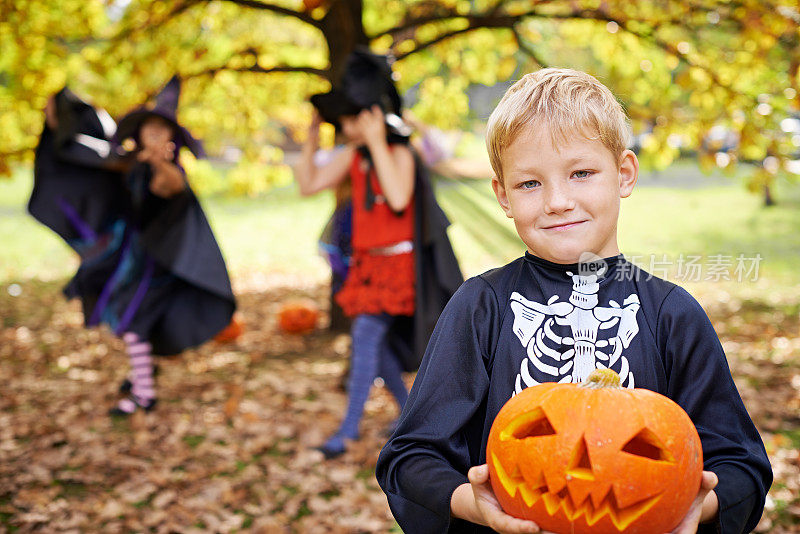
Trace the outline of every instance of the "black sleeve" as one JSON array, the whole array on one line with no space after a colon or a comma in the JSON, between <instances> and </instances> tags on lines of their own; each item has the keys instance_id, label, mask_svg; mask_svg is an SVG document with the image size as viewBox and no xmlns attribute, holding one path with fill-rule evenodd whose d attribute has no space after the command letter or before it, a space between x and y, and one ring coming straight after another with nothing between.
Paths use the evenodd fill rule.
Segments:
<instances>
[{"instance_id":1,"label":"black sleeve","mask_svg":"<svg viewBox=\"0 0 800 534\"><path fill-rule=\"evenodd\" d=\"M446 306L436 325L396 431L382 450L376 468L376 476L388 499L394 517L404 531L417 534L446 532L458 524L467 525L450 517L450 499L455 488L467 481L466 473L470 467L479 463L489 377L487 366L499 322L497 301L493 291L482 278L472 278L462 285Z\"/></svg>"},{"instance_id":2,"label":"black sleeve","mask_svg":"<svg viewBox=\"0 0 800 534\"><path fill-rule=\"evenodd\" d=\"M704 525L702 532L740 533L753 531L761 516L767 492L772 482L771 467L759 434L747 412L732 378L722 346L707 316L697 301L680 287L675 287L665 299L659 312L657 338L668 376L668 395L686 410L696 427L702 443L704 458L704 469L715 472L720 480L715 490L719 501L719 516L717 525Z\"/></svg>"}]
</instances>

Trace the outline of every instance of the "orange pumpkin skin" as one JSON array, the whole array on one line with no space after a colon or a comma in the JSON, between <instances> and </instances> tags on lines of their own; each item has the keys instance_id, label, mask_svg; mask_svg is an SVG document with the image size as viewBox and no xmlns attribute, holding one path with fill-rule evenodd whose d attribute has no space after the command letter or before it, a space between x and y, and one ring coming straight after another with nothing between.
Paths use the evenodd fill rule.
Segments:
<instances>
[{"instance_id":1,"label":"orange pumpkin skin","mask_svg":"<svg viewBox=\"0 0 800 534\"><path fill-rule=\"evenodd\" d=\"M306 11L311 11L322 5L326 0L303 0L304 7Z\"/></svg>"},{"instance_id":2,"label":"orange pumpkin skin","mask_svg":"<svg viewBox=\"0 0 800 534\"><path fill-rule=\"evenodd\" d=\"M699 490L703 467L701 443L695 427L683 409L666 397L646 389L588 388L581 385L548 383L527 388L506 403L492 425L487 446L487 460L493 490L502 507L509 515L535 521L543 530L561 533L619 534L647 534L669 532L682 520Z\"/></svg>"},{"instance_id":3,"label":"orange pumpkin skin","mask_svg":"<svg viewBox=\"0 0 800 534\"><path fill-rule=\"evenodd\" d=\"M306 299L287 302L281 308L279 314L279 326L282 331L292 334L304 334L310 332L315 328L319 312L317 306L311 301Z\"/></svg>"},{"instance_id":4,"label":"orange pumpkin skin","mask_svg":"<svg viewBox=\"0 0 800 534\"><path fill-rule=\"evenodd\" d=\"M242 320L236 313L232 318L228 326L227 326L214 337L214 340L221 343L234 341L243 333L244 327Z\"/></svg>"}]
</instances>

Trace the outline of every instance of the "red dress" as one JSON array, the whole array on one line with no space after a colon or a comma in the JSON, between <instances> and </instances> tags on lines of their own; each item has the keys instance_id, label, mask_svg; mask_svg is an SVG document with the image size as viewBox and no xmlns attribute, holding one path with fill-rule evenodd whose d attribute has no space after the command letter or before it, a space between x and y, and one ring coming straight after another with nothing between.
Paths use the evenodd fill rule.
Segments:
<instances>
[{"instance_id":1,"label":"red dress","mask_svg":"<svg viewBox=\"0 0 800 534\"><path fill-rule=\"evenodd\" d=\"M352 257L347 277L342 288L334 297L347 316L351 317L361 314L378 314L383 312L393 315L413 315L415 307L415 274L413 245L414 231L414 198L400 214L394 213L385 201L374 168L366 175L367 163L357 151L350 167L353 206ZM371 210L367 210L365 203L367 195L367 179L369 179L375 200Z\"/></svg>"}]
</instances>

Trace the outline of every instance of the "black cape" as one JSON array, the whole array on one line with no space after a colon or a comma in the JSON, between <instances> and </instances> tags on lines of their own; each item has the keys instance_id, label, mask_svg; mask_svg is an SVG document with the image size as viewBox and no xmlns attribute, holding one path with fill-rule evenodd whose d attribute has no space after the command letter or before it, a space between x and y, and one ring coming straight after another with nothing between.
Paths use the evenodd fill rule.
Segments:
<instances>
[{"instance_id":1,"label":"black cape","mask_svg":"<svg viewBox=\"0 0 800 534\"><path fill-rule=\"evenodd\" d=\"M124 224L126 234L135 233L135 240L162 279L169 278L170 284L162 284L157 310L148 310L146 306L140 306L131 325L141 324L145 332L136 332L150 340L154 354L174 354L208 340L228 325L235 309L235 301L223 257L198 200L187 184L185 191L169 199L161 199L146 192L144 202L134 202L131 192L132 176L112 169L111 152L96 149L109 141L110 133L103 129L99 112L64 89L55 97L60 126L54 131L45 126L36 152L34 186L28 209L35 218L53 230L82 256L81 267L65 289L66 296L82 298L87 325L94 314L95 307L111 274L107 266L98 268L89 248L97 249L112 232ZM139 179L147 181L148 168ZM142 164L132 169L142 174ZM157 286L147 290L158 291Z\"/></svg>"},{"instance_id":2,"label":"black cape","mask_svg":"<svg viewBox=\"0 0 800 534\"><path fill-rule=\"evenodd\" d=\"M414 372L419 368L429 340L439 317L450 298L463 282L463 277L447 234L447 229L450 223L436 200L427 168L413 149L415 161L415 230L414 235L416 296L414 316L408 317L397 317L389 333L389 343L401 360L405 371Z\"/></svg>"}]
</instances>

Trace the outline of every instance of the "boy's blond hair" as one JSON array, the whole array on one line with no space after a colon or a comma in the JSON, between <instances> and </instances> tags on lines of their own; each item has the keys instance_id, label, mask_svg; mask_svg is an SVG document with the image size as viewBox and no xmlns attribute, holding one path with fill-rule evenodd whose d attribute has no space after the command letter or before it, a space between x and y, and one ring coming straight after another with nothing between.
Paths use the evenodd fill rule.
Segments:
<instances>
[{"instance_id":1,"label":"boy's blond hair","mask_svg":"<svg viewBox=\"0 0 800 534\"><path fill-rule=\"evenodd\" d=\"M509 88L489 118L487 127L486 142L491 164L498 179L502 181L501 153L515 141L524 128L546 128L550 133L554 147L558 145L572 135L580 135L588 139L598 139L618 159L626 148L629 134L627 118L623 109L610 90L589 74L571 69L557 68L546 68L526 75Z\"/></svg>"}]
</instances>

